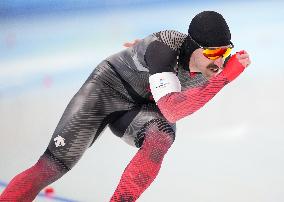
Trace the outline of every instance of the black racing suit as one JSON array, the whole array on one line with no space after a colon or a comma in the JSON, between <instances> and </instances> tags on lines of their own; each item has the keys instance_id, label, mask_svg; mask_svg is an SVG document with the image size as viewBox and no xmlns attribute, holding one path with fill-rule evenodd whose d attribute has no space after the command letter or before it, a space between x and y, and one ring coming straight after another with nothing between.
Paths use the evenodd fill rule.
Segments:
<instances>
[{"instance_id":1,"label":"black racing suit","mask_svg":"<svg viewBox=\"0 0 284 202\"><path fill-rule=\"evenodd\" d=\"M162 158L166 151L173 141L175 136L175 123L168 122L157 106L152 96L149 86L149 76L157 73L166 72L174 72L180 81L182 89L195 88L204 84L207 80L200 73L191 78L188 71L177 68L177 59L180 48L185 39L186 35L176 31L171 30L167 30L152 34L138 42L137 44L107 58L100 63L94 70L79 90L71 100L57 126L46 151L37 163L31 168L15 177L11 182L0 198L0 201L28 201L33 200L36 195L41 189L62 176L76 164L88 147L90 147L102 132L107 125L108 125L114 134L120 137L129 144L141 149L146 135L155 131L163 136L151 135L161 142L165 142L161 137L170 137L171 141L164 150L157 148L152 145L162 145L162 143L151 144L150 139L148 142L153 151L159 152L155 155L151 154L149 158L159 166ZM133 193L129 194L134 189L138 192L142 192L151 183L150 179L147 185L143 184L143 190L137 191L138 189L132 187L127 196L129 201L137 199L141 193L137 194ZM124 201L122 194L113 197L112 201ZM142 160L138 156L139 162L148 162L146 159ZM126 188L122 187L120 192L126 192ZM143 180L150 178L151 172ZM24 187L31 187L28 191ZM144 169L150 164L145 164ZM140 179L139 187L142 187ZM126 182L122 179L121 184ZM157 155L162 157L158 159Z\"/></svg>"}]
</instances>

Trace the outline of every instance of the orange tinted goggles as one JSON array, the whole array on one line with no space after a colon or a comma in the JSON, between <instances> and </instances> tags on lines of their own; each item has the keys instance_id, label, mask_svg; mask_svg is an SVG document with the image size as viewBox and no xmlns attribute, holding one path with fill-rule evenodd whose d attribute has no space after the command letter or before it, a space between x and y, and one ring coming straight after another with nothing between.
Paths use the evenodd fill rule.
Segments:
<instances>
[{"instance_id":1,"label":"orange tinted goggles","mask_svg":"<svg viewBox=\"0 0 284 202\"><path fill-rule=\"evenodd\" d=\"M211 60L215 60L221 57L223 57L223 59L228 58L226 57L230 56L232 50L234 46L232 42L226 47L218 47L214 48L208 47L204 47L202 46L198 43L189 35L188 35L191 40L201 48L203 49L203 55L209 59Z\"/></svg>"},{"instance_id":2,"label":"orange tinted goggles","mask_svg":"<svg viewBox=\"0 0 284 202\"><path fill-rule=\"evenodd\" d=\"M203 50L203 55L209 59L211 60L215 60L221 57L223 57L223 59L227 58L231 53L233 47L227 47L225 48L216 48L212 49L206 48Z\"/></svg>"}]
</instances>

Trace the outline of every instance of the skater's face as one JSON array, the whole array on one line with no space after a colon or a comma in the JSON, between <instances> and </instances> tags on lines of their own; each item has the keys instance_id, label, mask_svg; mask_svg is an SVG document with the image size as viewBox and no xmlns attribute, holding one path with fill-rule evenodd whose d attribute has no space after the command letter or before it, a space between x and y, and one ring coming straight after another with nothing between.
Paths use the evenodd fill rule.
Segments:
<instances>
[{"instance_id":1,"label":"skater's face","mask_svg":"<svg viewBox=\"0 0 284 202\"><path fill-rule=\"evenodd\" d=\"M193 72L200 72L208 79L209 79L214 76L221 72L223 69L224 62L224 58L222 57L220 57L214 60L207 58L204 54L204 49L200 48L197 48L192 54L190 58L189 65L190 71Z\"/></svg>"}]
</instances>

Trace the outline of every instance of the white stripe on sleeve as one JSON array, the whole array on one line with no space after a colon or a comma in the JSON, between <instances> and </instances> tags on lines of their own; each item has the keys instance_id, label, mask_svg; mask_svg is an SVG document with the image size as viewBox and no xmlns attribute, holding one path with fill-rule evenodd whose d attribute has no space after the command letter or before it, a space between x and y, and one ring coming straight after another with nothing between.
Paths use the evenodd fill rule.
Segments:
<instances>
[{"instance_id":1,"label":"white stripe on sleeve","mask_svg":"<svg viewBox=\"0 0 284 202\"><path fill-rule=\"evenodd\" d=\"M150 76L149 79L150 86L151 92L156 103L162 97L172 92L181 92L181 85L179 80L175 73L171 72L163 72L161 73L157 73Z\"/></svg>"}]
</instances>

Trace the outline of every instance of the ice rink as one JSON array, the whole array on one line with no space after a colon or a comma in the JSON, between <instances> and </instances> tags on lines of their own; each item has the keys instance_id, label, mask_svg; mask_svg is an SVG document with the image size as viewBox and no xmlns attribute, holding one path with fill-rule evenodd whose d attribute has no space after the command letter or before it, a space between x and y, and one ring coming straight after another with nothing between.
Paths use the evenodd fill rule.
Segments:
<instances>
[{"instance_id":1,"label":"ice rink","mask_svg":"<svg viewBox=\"0 0 284 202\"><path fill-rule=\"evenodd\" d=\"M115 5L115 1L104 1L110 4L102 8L82 9L76 11L28 14L5 16L0 14L0 191L18 173L33 165L45 150L53 132L67 104L99 62L106 57L124 49L123 44L164 29L174 29L187 34L188 23L194 15L204 10L214 10L222 13L229 25L236 51L244 49L250 53L252 64L237 80L227 86L210 102L197 112L177 122L177 133L175 142L165 157L160 173L149 189L139 198L140 202L284 202L284 106L284 66L282 61L284 28L283 1L253 1L249 3L244 1L235 2L221 1L200 3L181 1L181 3L146 3L142 5ZM39 197L34 201L68 201L89 202L108 202L114 191L124 169L137 150L129 146L112 134L108 127L74 168L58 181L50 185L54 189L57 200Z\"/></svg>"}]
</instances>

